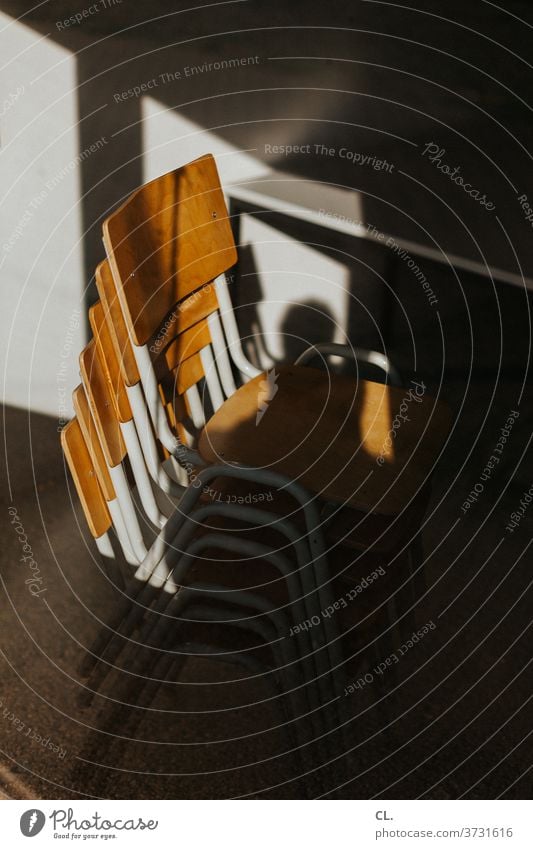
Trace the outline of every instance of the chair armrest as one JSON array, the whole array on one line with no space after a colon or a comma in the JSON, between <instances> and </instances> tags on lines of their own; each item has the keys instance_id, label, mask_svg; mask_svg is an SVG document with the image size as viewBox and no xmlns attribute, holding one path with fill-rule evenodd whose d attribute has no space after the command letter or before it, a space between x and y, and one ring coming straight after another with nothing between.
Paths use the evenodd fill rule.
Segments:
<instances>
[{"instance_id":1,"label":"chair armrest","mask_svg":"<svg viewBox=\"0 0 533 849\"><path fill-rule=\"evenodd\" d=\"M318 355L323 354L330 356L338 356L346 359L359 360L379 368L385 373L388 382L392 385L403 386L403 381L399 372L387 356L379 352L358 348L338 343L321 343L310 346L295 360L295 365L304 365Z\"/></svg>"}]
</instances>

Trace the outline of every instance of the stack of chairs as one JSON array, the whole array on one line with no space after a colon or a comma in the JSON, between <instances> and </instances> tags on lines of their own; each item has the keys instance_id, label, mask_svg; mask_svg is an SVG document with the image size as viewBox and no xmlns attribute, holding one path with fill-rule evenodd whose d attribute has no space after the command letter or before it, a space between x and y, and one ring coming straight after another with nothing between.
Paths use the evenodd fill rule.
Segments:
<instances>
[{"instance_id":1,"label":"stack of chairs","mask_svg":"<svg viewBox=\"0 0 533 849\"><path fill-rule=\"evenodd\" d=\"M237 252L214 160L209 154L138 189L102 225L107 258L95 270L99 301L88 311L93 337L80 355L80 384L73 393L74 416L61 433L62 446L92 536L114 583L122 589L122 601L82 661L83 705L91 705L118 664L134 682L137 701L149 705L162 681L179 678L184 646L218 654L214 639L229 641L224 657L266 676L281 713L288 744L297 758L310 742L319 741L319 757L327 756L328 736L350 726L341 693L353 673L349 662L362 654L347 637L357 632L357 608L338 605L360 556L394 567L412 596L399 614L397 596L383 597L378 635L367 645L381 656L399 620L411 627L417 592L423 594L419 531L428 498L431 473L450 423L444 406L426 397L416 403L418 418L414 432L404 434L403 454L411 468L397 470L408 481L394 502L401 510L377 509L373 490L361 486L356 436L333 485L319 486L321 457L305 455L303 471L283 459L283 441L305 406L320 395L326 374L331 398L346 395L346 378L335 375L328 367L329 356L351 357L358 367L357 391L364 407L358 412L378 441L390 428L391 408L402 399L401 378L384 354L328 344L311 348L297 364L280 368L281 379L298 383L297 403L275 407L277 386L245 357L231 301L228 272L237 263ZM329 434L343 431L345 414L334 406L323 411ZM382 384L361 379L367 363L382 368ZM280 445L280 461L262 462L267 444ZM215 446L220 433L233 439L230 457ZM327 372L306 365L312 356L319 356ZM346 497L346 477L357 497ZM335 489L339 473L345 486ZM243 426L247 438L238 446Z\"/></svg>"}]
</instances>

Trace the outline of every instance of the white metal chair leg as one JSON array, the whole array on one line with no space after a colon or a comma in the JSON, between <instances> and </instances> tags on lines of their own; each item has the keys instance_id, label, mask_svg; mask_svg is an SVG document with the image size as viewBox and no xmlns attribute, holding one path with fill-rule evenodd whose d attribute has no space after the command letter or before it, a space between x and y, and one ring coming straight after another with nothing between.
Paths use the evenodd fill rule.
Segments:
<instances>
[{"instance_id":1,"label":"white metal chair leg","mask_svg":"<svg viewBox=\"0 0 533 849\"><path fill-rule=\"evenodd\" d=\"M197 386L193 384L185 393L189 407L192 421L195 427L199 430L205 425L205 419L204 412L199 392Z\"/></svg>"},{"instance_id":2,"label":"white metal chair leg","mask_svg":"<svg viewBox=\"0 0 533 849\"><path fill-rule=\"evenodd\" d=\"M98 550L101 556L106 559L114 559L114 554L113 547L108 533L106 533L101 536L95 538L95 542Z\"/></svg>"},{"instance_id":3,"label":"white metal chair leg","mask_svg":"<svg viewBox=\"0 0 533 849\"><path fill-rule=\"evenodd\" d=\"M112 522L126 561L129 565L138 566L142 559L139 559L135 551L135 547L130 540L128 530L123 515L118 498L106 503L107 505Z\"/></svg>"},{"instance_id":4,"label":"white metal chair leg","mask_svg":"<svg viewBox=\"0 0 533 849\"><path fill-rule=\"evenodd\" d=\"M177 436L173 434L166 418L166 414L160 400L158 386L147 346L137 346L132 342L132 347L136 360L144 393L145 400L157 435L160 441L164 446L181 464L188 462L202 466L204 462L199 453L184 445Z\"/></svg>"},{"instance_id":5,"label":"white metal chair leg","mask_svg":"<svg viewBox=\"0 0 533 849\"><path fill-rule=\"evenodd\" d=\"M221 407L224 402L224 397L220 387L218 375L210 346L209 345L200 350L200 356L205 376L206 383L212 405L215 412Z\"/></svg>"},{"instance_id":6,"label":"white metal chair leg","mask_svg":"<svg viewBox=\"0 0 533 849\"><path fill-rule=\"evenodd\" d=\"M227 286L226 275L222 274L214 280L215 289L220 310L220 314L226 337L228 341L228 348L231 357L241 374L244 380L247 381L261 374L261 370L252 365L246 357L242 349L242 344Z\"/></svg>"},{"instance_id":7,"label":"white metal chair leg","mask_svg":"<svg viewBox=\"0 0 533 849\"><path fill-rule=\"evenodd\" d=\"M176 464L178 480L174 480L166 473L161 464L152 428L152 423L148 413L141 385L127 386L127 393L147 469L153 481L167 494L171 496L179 497L183 494L184 488L188 483L187 475L184 469Z\"/></svg>"},{"instance_id":8,"label":"white metal chair leg","mask_svg":"<svg viewBox=\"0 0 533 849\"><path fill-rule=\"evenodd\" d=\"M142 452L133 420L128 421L130 422L121 423L121 429L133 474L144 511L150 520L158 527L162 527L167 519L160 512L155 499Z\"/></svg>"},{"instance_id":9,"label":"white metal chair leg","mask_svg":"<svg viewBox=\"0 0 533 849\"><path fill-rule=\"evenodd\" d=\"M105 572L109 580L122 591L126 590L130 574L130 570L124 568L130 565L125 560L124 552L117 541L113 546L113 540L110 533L108 532L94 539L103 564ZM119 557L117 559L115 548L120 548ZM116 531L114 535L116 539Z\"/></svg>"},{"instance_id":10,"label":"white metal chair leg","mask_svg":"<svg viewBox=\"0 0 533 849\"><path fill-rule=\"evenodd\" d=\"M119 515L118 520L124 530L126 537L130 543L130 548L133 552L138 564L142 562L146 556L147 552L142 533L126 476L122 464L115 467L109 467L109 471L115 492L117 497L116 502L118 506ZM119 540L122 546L122 540L123 534L119 535ZM116 528L115 518L112 514L113 523Z\"/></svg>"},{"instance_id":11,"label":"white metal chair leg","mask_svg":"<svg viewBox=\"0 0 533 849\"><path fill-rule=\"evenodd\" d=\"M140 376L145 399L157 436L170 453L174 453L179 441L170 428L160 399L158 386L149 352L147 347L135 345L132 340L132 347Z\"/></svg>"},{"instance_id":12,"label":"white metal chair leg","mask_svg":"<svg viewBox=\"0 0 533 849\"><path fill-rule=\"evenodd\" d=\"M227 398L231 397L236 391L236 387L232 369L224 336L218 313L214 312L207 319L209 329L212 341L216 364L220 377L222 387Z\"/></svg>"}]
</instances>

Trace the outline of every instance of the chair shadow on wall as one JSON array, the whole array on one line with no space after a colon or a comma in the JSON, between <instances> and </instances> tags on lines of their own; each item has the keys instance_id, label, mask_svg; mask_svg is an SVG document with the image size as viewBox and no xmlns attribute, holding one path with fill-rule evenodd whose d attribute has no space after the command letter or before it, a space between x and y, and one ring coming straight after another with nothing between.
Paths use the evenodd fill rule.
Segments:
<instances>
[{"instance_id":1,"label":"chair shadow on wall","mask_svg":"<svg viewBox=\"0 0 533 849\"><path fill-rule=\"evenodd\" d=\"M382 302L386 300L381 288L385 288L378 273L377 283L372 283L374 291L370 293L371 304L365 306L370 282L359 278L357 265L349 270L349 283L348 312L343 325L339 325L325 299L312 298L304 301L291 302L290 289L287 293L287 308L277 329L280 338L274 351L261 319L259 304L265 304L267 297L261 275L255 261L253 244L239 245L239 261L232 288L232 295L237 319L246 352L253 363L263 368L272 363L277 364L294 362L306 349L316 344L338 341L345 344L381 351L388 347L386 335L392 305ZM316 368L332 366L336 374L352 375L382 383L384 373L378 368L369 364L338 358L325 360L322 356L318 356L308 363ZM331 250L328 255L336 255ZM383 261L378 254L377 259Z\"/></svg>"},{"instance_id":2,"label":"chair shadow on wall","mask_svg":"<svg viewBox=\"0 0 533 849\"><path fill-rule=\"evenodd\" d=\"M308 347L318 342L340 341L359 347L379 351L390 350L393 324L397 316L392 289L388 281L391 274L390 253L381 246L341 234L316 224L302 221L283 214L238 206L231 209L234 233L239 255L232 296L242 337L247 340L248 354L261 366L261 345L269 361L292 361ZM282 354L277 356L269 350L264 338L265 328L261 324L258 304L266 302L267 294L254 255L253 244L239 241L242 229L239 213L252 215L258 220L310 249L344 265L347 281L347 309L339 332L325 295L324 300L314 297L307 301L291 302L291 288L287 288L287 310L278 329L282 337L281 344ZM351 371L348 363L338 363L338 371Z\"/></svg>"}]
</instances>

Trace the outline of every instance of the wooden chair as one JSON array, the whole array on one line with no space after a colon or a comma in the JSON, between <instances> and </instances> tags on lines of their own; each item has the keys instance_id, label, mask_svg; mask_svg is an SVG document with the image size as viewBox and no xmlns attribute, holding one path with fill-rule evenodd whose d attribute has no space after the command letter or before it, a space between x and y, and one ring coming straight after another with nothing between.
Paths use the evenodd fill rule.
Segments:
<instances>
[{"instance_id":1,"label":"wooden chair","mask_svg":"<svg viewBox=\"0 0 533 849\"><path fill-rule=\"evenodd\" d=\"M124 464L128 457L127 445L122 437L124 424L131 424L131 414L114 351L109 355L106 343L106 327L102 307L98 302L90 311L90 321L96 338L89 343L79 357L84 384L75 390L73 400L87 451L119 540L129 563L138 566L135 577L139 594L144 592L143 602L153 601L160 586L168 593L176 592L181 582L181 572L176 577L175 568L184 544L198 527L202 528L204 520L218 514L230 519L237 517L260 526L275 526L276 532L285 535L289 548L293 547L299 568L295 570L282 551L277 553L256 542L233 539L231 533L226 536L226 547L269 562L285 577L294 624L317 616L327 601L327 574L323 562L323 545L318 543L318 519L305 504L309 497L285 479L269 476L266 482L287 486L296 495L306 511L309 535L314 521L314 550L313 557L300 538L300 534L287 519L254 509L207 503L190 518L190 511L202 496L202 487L192 487L177 516L177 524L168 523L160 536L167 546L157 548L156 555L146 549ZM322 650L326 642L320 628L315 630L313 642L314 651ZM126 637L137 624L127 603L126 608L128 615L124 632ZM251 479L248 471L235 469L230 472L234 479ZM328 665L323 654L319 664L319 675L328 675ZM173 537L181 522L188 520L185 536ZM127 433L127 441L139 453L134 433ZM209 469L209 480L217 475L217 470ZM325 693L329 692L325 680L320 680ZM219 535L218 543L221 548L224 537ZM136 465L143 461L140 454ZM338 652L334 662L339 662Z\"/></svg>"},{"instance_id":2,"label":"wooden chair","mask_svg":"<svg viewBox=\"0 0 533 849\"><path fill-rule=\"evenodd\" d=\"M415 624L414 614L403 616L403 611L412 607L424 590L422 563L417 537L427 499L427 486L410 509L396 517L370 514L345 508L334 503L328 504L324 526L329 540L366 553L372 550L376 561L375 566L393 564L396 571L410 576L406 586L396 592L396 602L389 602L389 612L385 619L385 628L399 617L402 632L409 632ZM184 301L176 315L175 330L182 331L170 341L171 333L166 329L166 345L156 346L155 369L159 383L159 396L166 406L169 423L175 433L186 416L187 400L184 393L188 387L186 370L184 375L180 368L181 363L195 363L191 342L196 345L195 352L209 341L206 332L205 311L214 306L213 293L210 289L206 303L195 299L195 294ZM108 263L104 261L97 269L97 283L113 334L116 358L121 364L127 392L136 393L131 402L132 409L138 411L135 420L141 441L144 429L151 433L151 423L147 421L145 400L130 340ZM228 487L227 481L221 478L214 484L219 497L233 498L239 495L246 496L246 488L236 486L234 479ZM358 558L347 563L344 557L340 579L346 584L357 571ZM352 351L339 351L337 346L317 346L302 357L307 358L318 353L333 353L351 357ZM270 507L278 512L290 511L278 490L272 490L268 495L276 500ZM155 471L151 470L153 480L161 484L161 467ZM183 427L179 432L180 437L190 443L190 433ZM376 646L376 652L383 651L383 647ZM194 469L194 464L189 464L189 470ZM406 548L405 540L412 541ZM387 642L384 636L379 644ZM333 559L338 560L338 553Z\"/></svg>"},{"instance_id":3,"label":"wooden chair","mask_svg":"<svg viewBox=\"0 0 533 849\"><path fill-rule=\"evenodd\" d=\"M446 432L447 412L425 394L412 400L409 416L388 446L387 440L407 392L387 385L351 380L299 365L283 367L268 375L261 374L244 357L230 300L226 273L236 260L236 253L213 157L205 157L140 189L104 223L104 239L109 260L99 266L96 281L102 301L89 314L95 337L79 357L86 403L86 450L95 468L100 464L99 487L107 477L109 502L115 494L136 563L135 585L115 624L119 635L112 643L104 638L102 654L108 662L119 655L132 632L146 626L154 636L142 605L153 610L156 622L164 623L167 599L178 597L185 563L190 561L191 525L227 512L214 503L197 506L202 487L228 475L255 484L301 492L299 510L305 514L303 537L309 554L298 554L291 517L266 515L262 519L286 530L287 548L296 554L297 571L303 575L313 569L315 591L322 611L333 601L319 517L310 492L324 503L330 528L346 508L401 524L406 504L413 503L428 480ZM321 616L314 653L323 701L339 686L339 649L334 620ZM127 477L131 465L145 514L160 531L147 549ZM165 464L159 442L200 485L184 491ZM164 490L182 495L179 508L167 518L156 504L150 479ZM258 520L259 511L241 507L230 512L243 521ZM296 622L297 598L292 593L292 621ZM95 434L102 452L91 446Z\"/></svg>"},{"instance_id":4,"label":"wooden chair","mask_svg":"<svg viewBox=\"0 0 533 849\"><path fill-rule=\"evenodd\" d=\"M284 366L264 376L244 358L230 299L226 274L238 258L213 157L207 155L142 187L104 222L104 242L120 306L154 426L165 447L185 465L188 456L168 422L158 391L156 362L166 350L176 351L177 395L184 395L199 433L195 462L231 462L258 468L274 468L298 481L330 504L393 518L401 516L429 479L449 426L449 414L442 403L416 393L408 406L413 416L396 431L395 421L412 390L342 377L300 365ZM192 326L205 347L183 360L180 340ZM214 413L207 422L196 391L204 380ZM236 391L227 373L227 353L246 382ZM199 322L206 322L206 336L198 328ZM192 317L185 325L181 320L182 313ZM218 391L211 389L219 373Z\"/></svg>"},{"instance_id":5,"label":"wooden chair","mask_svg":"<svg viewBox=\"0 0 533 849\"><path fill-rule=\"evenodd\" d=\"M100 448L97 428L92 420L91 413L83 388L79 387L75 394L75 405L79 417L85 424L86 441L90 447L93 458L98 470L97 477L102 482L102 487L110 489L112 482L105 479L110 477L103 450ZM110 403L105 404L106 394L100 387L103 369L98 371L99 360L95 361L87 359L87 353L81 359L85 366L85 372L91 375L87 381L88 385L93 389L94 403L97 415L97 420L102 420L109 411ZM302 586L299 595L298 590L294 591L294 587L290 595L290 602L292 606L292 621L297 625L303 621L304 612L298 603L302 597L311 602L314 591L312 586ZM166 580L170 593L170 598L177 584L181 584L183 577L183 571L172 571L171 564L167 562L161 578L157 578L157 569L155 574L156 584L160 586L164 576L171 575L171 580ZM332 688L326 684L326 680L323 676L327 674L327 667L320 663L317 672L321 688L321 697L324 703L327 703L329 694L335 691L335 684ZM206 505L203 509L203 515L196 514L193 518L193 522L201 524L209 515L218 512L224 512L222 508L216 505ZM233 550L237 547L242 549L243 541L237 541L230 534L226 544L227 550ZM314 611L311 607L304 611L307 621L311 621L316 615L321 620L321 606ZM213 468L206 471L211 479L218 480L227 470ZM299 574L302 580L308 575L308 569L306 565L306 555L299 561L301 566ZM214 542L213 537L201 538L194 543L197 550L199 544L203 547L207 548L209 544ZM114 662L120 653L121 643L114 643L118 650L115 654L106 656L107 662ZM337 681L342 681L342 677L339 673L340 662L338 653L333 662L336 669ZM256 558L261 551L260 547L248 547L248 553ZM162 621L166 621L164 594L160 597L159 606L164 615ZM118 417L111 419L111 424L107 423L108 428L112 425L115 431L119 428ZM130 636L133 632L133 627L119 629L124 636ZM93 329L98 333L98 326L95 321L98 316L98 310L92 316ZM189 562L193 550L189 545L185 557ZM258 519L258 514L251 511L250 519L257 523ZM201 489L196 488L193 492L195 498L200 498ZM146 595L136 600L146 604L149 599ZM262 520L266 522L273 522L273 517L268 515ZM325 609L327 598L322 596L322 609ZM123 461L126 455L123 448L119 455ZM232 470L237 478L243 473L238 470ZM328 579L322 572L321 580L326 583ZM331 641L336 640L330 633L327 638ZM184 543L180 540L178 547L180 551ZM104 411L100 410L98 406L104 403ZM154 600L158 594L152 594L150 601ZM318 561L320 552L315 552L315 557ZM270 554L270 559L276 560L276 555ZM105 434L105 429L103 424L100 432ZM317 527L319 523L318 517L314 517ZM308 533L312 531L312 525L308 525ZM231 516L231 508L225 511ZM93 688L99 682L92 681ZM222 540L217 540L222 549ZM99 352L99 347L96 343L96 351ZM266 557L266 553L263 548L262 554ZM114 496L111 489L110 499ZM108 453L113 449L108 446ZM290 574L285 567L285 574ZM117 390L116 383L112 389ZM249 482L252 476L248 473ZM205 477L206 485L209 478ZM97 375L99 375L100 383L98 382ZM184 568L183 561L180 568ZM154 612L158 610L157 604ZM304 496L301 501L306 501ZM266 482L272 484L272 480ZM306 634L303 630L300 634ZM305 649L302 653L305 657ZM142 618L136 623L138 625ZM315 630L315 634L320 633Z\"/></svg>"},{"instance_id":6,"label":"wooden chair","mask_svg":"<svg viewBox=\"0 0 533 849\"><path fill-rule=\"evenodd\" d=\"M117 506L114 511L114 521L118 526L123 521L138 563L152 586L168 586L169 591L175 591L176 585L169 578L174 562L163 557L164 551L159 552L160 561L152 573L144 564L147 553L123 464L133 450L137 455L134 467L135 477L144 483L142 474L142 455L139 451L131 412L114 348L110 350L104 311L102 304L98 303L91 308L90 319L95 336L80 355L80 364L84 385L75 391L74 401L103 491L109 493L110 503L116 491ZM318 591L322 605L327 603L327 574L323 565L322 549L315 543L312 570L309 556L299 540L299 534L287 519L248 508L243 509L237 506L226 511L228 518L235 516L260 525L275 525L277 530L288 535L289 545L296 546L295 550L299 564L302 596L310 602ZM307 516L307 534L314 527L314 536L319 538L318 517L310 520L311 510L305 504L309 497L292 484L287 488L297 496ZM224 473L235 479L253 481L247 471L235 469ZM206 516L224 512L223 506L208 504L202 508ZM286 487L290 483L279 476L267 477L268 482ZM161 517L157 517L166 534L167 544L173 541L172 533ZM202 489L195 486L189 502L189 510L202 493ZM296 590L293 584L291 599L295 609L296 619L300 620L302 611L298 615ZM179 518L185 516L186 504L180 506ZM265 480L265 474L258 473L253 480ZM309 608L306 616L311 617L316 612ZM208 476L214 477L212 469ZM126 423L129 429L124 432Z\"/></svg>"}]
</instances>

